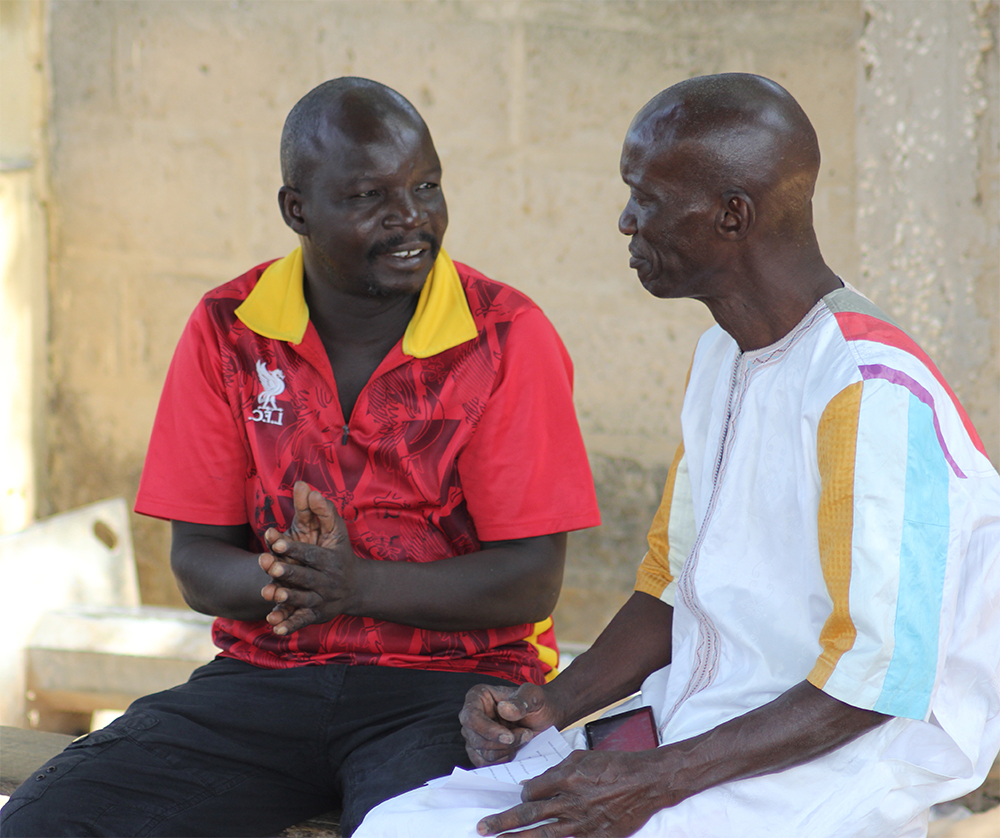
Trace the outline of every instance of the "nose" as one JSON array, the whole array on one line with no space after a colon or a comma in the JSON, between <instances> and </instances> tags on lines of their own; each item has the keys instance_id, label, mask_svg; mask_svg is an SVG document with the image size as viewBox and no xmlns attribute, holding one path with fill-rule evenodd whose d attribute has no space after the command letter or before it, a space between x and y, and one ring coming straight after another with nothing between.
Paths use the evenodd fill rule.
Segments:
<instances>
[{"instance_id":1,"label":"nose","mask_svg":"<svg viewBox=\"0 0 1000 838\"><path fill-rule=\"evenodd\" d=\"M423 209L416 197L409 190L401 193L394 202L390 211L383 220L386 227L403 227L409 229L416 227L423 223L424 217Z\"/></svg>"},{"instance_id":2,"label":"nose","mask_svg":"<svg viewBox=\"0 0 1000 838\"><path fill-rule=\"evenodd\" d=\"M635 235L637 231L635 214L632 208L631 198L621 212L618 222L618 229L623 235L630 236Z\"/></svg>"}]
</instances>

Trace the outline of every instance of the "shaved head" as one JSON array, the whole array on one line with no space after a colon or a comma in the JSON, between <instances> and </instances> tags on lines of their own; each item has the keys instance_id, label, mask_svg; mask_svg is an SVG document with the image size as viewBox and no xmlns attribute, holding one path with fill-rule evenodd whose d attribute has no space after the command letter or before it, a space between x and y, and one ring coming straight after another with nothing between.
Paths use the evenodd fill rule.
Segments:
<instances>
[{"instance_id":1,"label":"shaved head","mask_svg":"<svg viewBox=\"0 0 1000 838\"><path fill-rule=\"evenodd\" d=\"M378 141L402 127L426 133L427 129L421 116L410 102L395 90L375 81L358 77L342 77L322 83L300 99L287 116L282 133L280 151L282 177L285 186L299 189L308 178L316 162L326 147L329 134L336 132L358 143Z\"/></svg>"},{"instance_id":2,"label":"shaved head","mask_svg":"<svg viewBox=\"0 0 1000 838\"><path fill-rule=\"evenodd\" d=\"M629 130L629 138L654 154L669 150L682 150L690 162L693 182L712 193L722 194L729 190L741 190L756 200L760 225L785 235L812 231L811 201L820 164L820 152L815 132L805 112L784 88L772 81L752 74L729 73L692 78L678 83L655 96L637 114Z\"/></svg>"}]
</instances>

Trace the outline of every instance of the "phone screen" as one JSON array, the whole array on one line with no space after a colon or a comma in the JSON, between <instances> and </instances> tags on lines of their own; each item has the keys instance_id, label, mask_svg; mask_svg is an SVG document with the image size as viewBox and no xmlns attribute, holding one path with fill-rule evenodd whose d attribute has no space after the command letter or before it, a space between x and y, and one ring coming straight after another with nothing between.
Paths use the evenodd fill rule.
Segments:
<instances>
[{"instance_id":1,"label":"phone screen","mask_svg":"<svg viewBox=\"0 0 1000 838\"><path fill-rule=\"evenodd\" d=\"M585 733L588 749L595 750L636 751L646 750L658 747L659 743L654 718L651 708L647 706L620 714L603 718L585 724Z\"/></svg>"}]
</instances>

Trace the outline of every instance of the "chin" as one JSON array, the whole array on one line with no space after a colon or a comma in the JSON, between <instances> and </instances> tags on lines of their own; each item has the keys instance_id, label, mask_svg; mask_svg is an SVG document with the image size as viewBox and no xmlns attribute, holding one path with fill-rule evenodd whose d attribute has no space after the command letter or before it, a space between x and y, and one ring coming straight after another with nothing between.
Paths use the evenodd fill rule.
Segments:
<instances>
[{"instance_id":1,"label":"chin","mask_svg":"<svg viewBox=\"0 0 1000 838\"><path fill-rule=\"evenodd\" d=\"M370 278L366 281L365 288L366 295L373 299L388 299L404 297L420 293L428 275L424 275L419 281L401 282L387 282L374 278Z\"/></svg>"},{"instance_id":2,"label":"chin","mask_svg":"<svg viewBox=\"0 0 1000 838\"><path fill-rule=\"evenodd\" d=\"M646 278L640 277L640 282L645 290L653 296L659 298L665 298L671 296L669 289L665 288L653 278Z\"/></svg>"}]
</instances>

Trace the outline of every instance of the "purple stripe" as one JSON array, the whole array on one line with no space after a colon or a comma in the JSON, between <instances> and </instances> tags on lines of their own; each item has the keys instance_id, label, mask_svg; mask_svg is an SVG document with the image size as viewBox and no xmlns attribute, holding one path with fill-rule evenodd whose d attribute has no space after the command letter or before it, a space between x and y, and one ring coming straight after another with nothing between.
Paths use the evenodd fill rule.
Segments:
<instances>
[{"instance_id":1,"label":"purple stripe","mask_svg":"<svg viewBox=\"0 0 1000 838\"><path fill-rule=\"evenodd\" d=\"M861 365L859 369L864 380L875 379L882 379L906 388L919 400L932 410L933 423L938 440L945 458L958 478L965 479L965 475L951 456L944 439L941 431L932 395L921 385L915 380L901 371L879 364Z\"/></svg>"}]
</instances>

